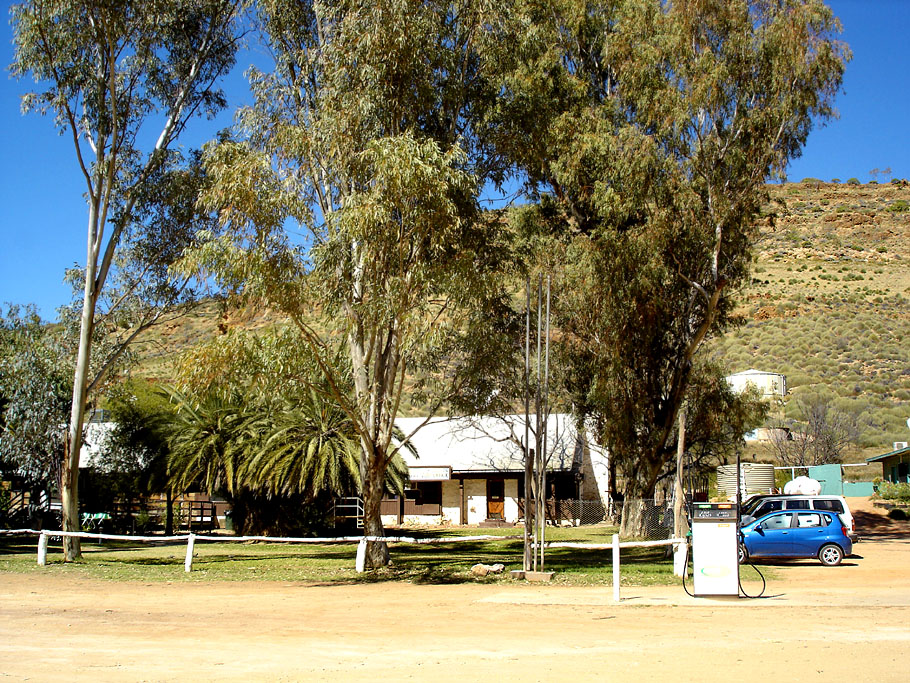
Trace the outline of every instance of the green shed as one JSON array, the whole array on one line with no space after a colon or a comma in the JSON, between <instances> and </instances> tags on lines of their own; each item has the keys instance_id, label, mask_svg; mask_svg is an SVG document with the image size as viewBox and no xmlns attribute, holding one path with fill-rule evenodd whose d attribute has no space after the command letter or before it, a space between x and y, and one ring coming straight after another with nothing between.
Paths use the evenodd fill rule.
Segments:
<instances>
[{"instance_id":1,"label":"green shed","mask_svg":"<svg viewBox=\"0 0 910 683\"><path fill-rule=\"evenodd\" d=\"M904 442L901 447L884 454L866 459L867 463L880 462L883 468L882 479L894 483L910 483L910 447Z\"/></svg>"}]
</instances>

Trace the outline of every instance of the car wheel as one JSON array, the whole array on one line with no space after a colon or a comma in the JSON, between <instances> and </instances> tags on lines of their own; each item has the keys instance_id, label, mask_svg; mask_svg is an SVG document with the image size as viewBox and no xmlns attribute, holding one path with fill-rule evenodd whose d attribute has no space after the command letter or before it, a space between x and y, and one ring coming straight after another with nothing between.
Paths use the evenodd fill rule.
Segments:
<instances>
[{"instance_id":1,"label":"car wheel","mask_svg":"<svg viewBox=\"0 0 910 683\"><path fill-rule=\"evenodd\" d=\"M828 544L819 549L818 558L823 565L828 566L836 566L840 564L844 555L843 550L838 546L834 544Z\"/></svg>"},{"instance_id":2,"label":"car wheel","mask_svg":"<svg viewBox=\"0 0 910 683\"><path fill-rule=\"evenodd\" d=\"M738 549L738 560L739 564L745 563L748 558L748 552L743 544L739 544Z\"/></svg>"}]
</instances>

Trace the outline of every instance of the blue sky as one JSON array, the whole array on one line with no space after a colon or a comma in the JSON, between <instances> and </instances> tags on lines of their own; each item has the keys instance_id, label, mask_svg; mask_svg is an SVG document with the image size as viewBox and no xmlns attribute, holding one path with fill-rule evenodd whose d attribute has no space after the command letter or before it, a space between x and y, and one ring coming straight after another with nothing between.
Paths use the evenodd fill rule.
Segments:
<instances>
[{"instance_id":1,"label":"blue sky","mask_svg":"<svg viewBox=\"0 0 910 683\"><path fill-rule=\"evenodd\" d=\"M41 315L48 320L56 319L56 308L70 300L70 291L62 281L65 269L85 262L87 212L82 198L85 188L77 168L70 138L58 135L51 120L34 114L22 116L19 109L19 98L30 86L4 76L0 77L0 203L0 303L36 304ZM841 118L813 131L801 157L792 163L787 173L791 182L810 177L826 180L855 177L865 182L871 179L870 170L890 167L893 177L910 178L910 140L907 114L910 109L910 41L906 40L910 17L910 0L831 0L829 4L845 26L842 38L848 42L854 54L845 74L844 90L836 102ZM213 122L197 121L181 141L196 146L230 123L229 111ZM246 57L232 75L228 89L234 106L247 98L241 74L250 60ZM0 61L5 66L13 62L12 33L8 22L3 22L0 43Z\"/></svg>"}]
</instances>

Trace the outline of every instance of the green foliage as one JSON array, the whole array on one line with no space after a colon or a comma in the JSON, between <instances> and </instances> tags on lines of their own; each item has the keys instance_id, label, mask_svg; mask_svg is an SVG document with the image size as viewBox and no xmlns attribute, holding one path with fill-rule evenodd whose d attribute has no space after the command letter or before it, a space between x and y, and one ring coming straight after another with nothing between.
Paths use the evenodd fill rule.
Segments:
<instances>
[{"instance_id":1,"label":"green foliage","mask_svg":"<svg viewBox=\"0 0 910 683\"><path fill-rule=\"evenodd\" d=\"M121 352L143 328L155 323L163 311L154 304L144 307L142 294L165 295L168 303L188 283L185 279L168 284L168 255L173 256L169 234L155 220L163 216L179 224L188 212L176 210L171 197L148 191L171 158L170 147L194 115L212 116L226 104L214 83L233 66L236 47L235 22L241 4L234 0L163 0L159 2L124 3L117 0L33 0L11 7L16 56L10 70L16 78L31 77L38 90L23 96L22 111L53 115L55 128L72 140L77 165L85 181L88 222L86 251L88 258L74 278L83 282L69 432L67 457L60 470L64 528L78 530L78 464L88 397L98 388L121 353L116 350L92 369L92 342L98 318L116 322L139 306L118 347ZM72 561L80 556L78 539L66 538L67 554ZM149 198L168 206L168 211L142 211ZM152 263L130 264L131 259L152 257ZM181 203L194 215L194 201ZM160 123L157 136L149 127ZM109 279L121 280L111 289Z\"/></svg>"},{"instance_id":2,"label":"green foliage","mask_svg":"<svg viewBox=\"0 0 910 683\"><path fill-rule=\"evenodd\" d=\"M882 499L903 502L910 502L910 484L906 483L896 483L883 481L879 484L877 489L879 495Z\"/></svg>"},{"instance_id":3,"label":"green foliage","mask_svg":"<svg viewBox=\"0 0 910 683\"><path fill-rule=\"evenodd\" d=\"M302 532L321 521L313 513L324 508L326 495L356 495L362 488L360 461L361 442L353 422L333 398L311 350L293 330L287 329L270 334L228 334L191 350L180 362L178 380L182 390L171 393L177 416L169 429L169 468L173 485L179 492L197 485L226 494L233 504L237 529L275 533L280 529ZM401 492L408 476L402 458L395 456L390 463L386 484L387 491ZM350 372L334 376L344 392L351 392ZM342 355L334 361L336 370L345 367Z\"/></svg>"},{"instance_id":4,"label":"green foliage","mask_svg":"<svg viewBox=\"0 0 910 683\"><path fill-rule=\"evenodd\" d=\"M905 212L910 211L910 202L903 200L896 200L887 205L887 210L896 213L901 213Z\"/></svg>"},{"instance_id":5,"label":"green foliage","mask_svg":"<svg viewBox=\"0 0 910 683\"><path fill-rule=\"evenodd\" d=\"M749 387L742 393L735 392L725 378L727 371L720 365L710 362L701 355L690 383L687 398L686 441L686 466L694 472L699 470L706 474L713 471L717 465L726 463L735 458L737 452L741 453L744 445L744 435L763 424L770 412L770 403L762 399L761 392L754 387ZM669 477L675 477L675 462L663 475Z\"/></svg>"},{"instance_id":6,"label":"green foliage","mask_svg":"<svg viewBox=\"0 0 910 683\"><path fill-rule=\"evenodd\" d=\"M207 150L206 167L212 178L205 205L219 212L228 233L222 238L213 237L185 260L185 272L211 274L220 282L287 314L315 359L334 401L342 408L361 442L367 533L382 534L379 505L386 470L394 456L393 427L405 383L413 382L426 412L433 413L449 401L470 393L463 388L472 382L470 352L481 350L466 337L484 332L467 327L486 323L480 312L506 303L502 273L510 267L506 236L499 222L478 220L477 194L485 181L502 179L502 170L480 137L483 115L497 88L490 80L482 53L489 45L499 16L485 0L454 5L400 1L374 4L261 2L256 7L264 41L276 60L271 73L250 70L254 104L239 111L236 137ZM291 244L284 222L295 221L307 234L308 252ZM334 351L338 340L345 340L347 361L339 368ZM354 391L346 392L342 375L350 373ZM384 563L371 547L370 564Z\"/></svg>"},{"instance_id":7,"label":"green foliage","mask_svg":"<svg viewBox=\"0 0 910 683\"><path fill-rule=\"evenodd\" d=\"M692 373L693 359L703 340L732 326L733 291L746 281L756 216L765 202L765 178L781 174L807 138L813 116L830 116L847 52L832 36L837 24L822 3L716 3L696 8L686 4L633 1L598 4L566 2L555 8L529 3L514 19L520 25L501 114L504 122L499 143L517 160L536 190L551 193L561 210L561 221L551 221L571 241L565 274L557 286L559 319L569 342L575 404L598 420L603 437L626 477L626 498L647 497L674 449L669 440Z\"/></svg>"},{"instance_id":8,"label":"green foliage","mask_svg":"<svg viewBox=\"0 0 910 683\"><path fill-rule=\"evenodd\" d=\"M56 491L65 439L65 431L72 385L71 353L58 329L43 324L33 306L23 308L11 305L0 319L0 473L8 477L15 475L24 478L26 485Z\"/></svg>"},{"instance_id":9,"label":"green foliage","mask_svg":"<svg viewBox=\"0 0 910 683\"><path fill-rule=\"evenodd\" d=\"M130 380L114 388L105 404L113 426L97 456L93 457L83 497L85 509L97 511L112 511L114 502L118 500L130 503L141 500L151 494L160 493L168 488L167 464L169 431L174 419L174 409L163 389L142 380Z\"/></svg>"},{"instance_id":10,"label":"green foliage","mask_svg":"<svg viewBox=\"0 0 910 683\"><path fill-rule=\"evenodd\" d=\"M855 177L851 177L846 181L848 185L859 185L860 181L856 178Z\"/></svg>"}]
</instances>

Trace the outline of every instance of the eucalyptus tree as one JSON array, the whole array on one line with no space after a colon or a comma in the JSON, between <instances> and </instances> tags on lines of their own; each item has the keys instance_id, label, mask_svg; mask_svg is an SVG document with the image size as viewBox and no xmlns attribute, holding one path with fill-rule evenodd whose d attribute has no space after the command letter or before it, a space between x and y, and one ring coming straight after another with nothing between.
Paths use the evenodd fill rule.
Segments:
<instances>
[{"instance_id":1,"label":"eucalyptus tree","mask_svg":"<svg viewBox=\"0 0 910 683\"><path fill-rule=\"evenodd\" d=\"M157 224L135 213L144 191L169 160L172 145L194 115L211 115L226 104L215 84L233 64L237 40L236 20L241 3L237 0L160 0L137 2L118 0L33 0L11 7L16 57L11 70L18 77L30 76L39 90L23 97L23 110L53 115L56 128L71 139L77 166L86 183L87 223L86 259L79 276L84 285L79 323L79 339L61 487L65 530L78 530L78 462L88 395L106 377L110 364L91 370L93 333L99 317L110 315L129 301L146 280L141 268L132 280L121 244L132 239L152 252L153 262L161 263L169 240L156 240ZM110 277L117 269L128 283L103 311L102 299ZM154 313L131 322L132 333L124 338L124 345L156 318ZM67 538L64 545L67 561L80 557L79 539Z\"/></svg>"},{"instance_id":2,"label":"eucalyptus tree","mask_svg":"<svg viewBox=\"0 0 910 683\"><path fill-rule=\"evenodd\" d=\"M380 509L387 469L402 443L394 438L394 423L406 387L414 404L430 416L452 398L470 396L477 366L469 361L483 351L485 314L505 304L499 272L507 244L498 221L480 221L476 196L487 178L499 179L501 171L476 127L497 87L486 75L483 54L499 12L485 0L459 2L392 0L378 3L264 1L257 5L263 38L275 61L274 71L249 73L256 103L240 112L236 138L208 150L207 171L213 179L207 206L218 210L228 231L198 250L185 264L284 311L313 352L329 393L352 423L360 445L359 459L367 536L383 536ZM385 543L370 543L366 563L374 568L388 562ZM337 339L345 343L347 359L341 372L333 351ZM349 370L352 391L340 377Z\"/></svg>"},{"instance_id":3,"label":"eucalyptus tree","mask_svg":"<svg viewBox=\"0 0 910 683\"><path fill-rule=\"evenodd\" d=\"M571 373L578 408L599 417L603 438L625 478L624 534L636 532L639 519L633 500L651 497L662 468L673 456L671 437L701 343L734 324L735 292L746 280L757 215L765 196L764 182L784 172L789 161L799 154L815 120L831 117L848 52L835 38L839 25L821 0L678 0L526 1L514 14L519 42L502 58L512 63L498 117L499 147L521 164L532 187L551 196L540 215L565 236L568 273L557 310L576 368Z\"/></svg>"}]
</instances>

